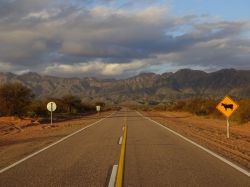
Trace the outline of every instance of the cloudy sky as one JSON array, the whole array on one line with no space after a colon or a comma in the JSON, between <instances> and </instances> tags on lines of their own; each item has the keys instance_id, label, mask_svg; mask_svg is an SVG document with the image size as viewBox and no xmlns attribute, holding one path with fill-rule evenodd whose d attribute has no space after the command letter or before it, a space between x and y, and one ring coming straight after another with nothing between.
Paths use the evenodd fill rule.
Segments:
<instances>
[{"instance_id":1,"label":"cloudy sky","mask_svg":"<svg viewBox=\"0 0 250 187\"><path fill-rule=\"evenodd\" d=\"M124 78L144 72L153 72L160 73L174 71L183 68L201 69L207 71L212 71L223 68L250 69L250 15L249 11L250 1L246 0L229 1L225 0L160 0L156 1L148 0L54 0L0 0L0 72L6 72L23 73L32 71L44 74L68 77L79 77L94 76L104 78Z\"/></svg>"}]
</instances>

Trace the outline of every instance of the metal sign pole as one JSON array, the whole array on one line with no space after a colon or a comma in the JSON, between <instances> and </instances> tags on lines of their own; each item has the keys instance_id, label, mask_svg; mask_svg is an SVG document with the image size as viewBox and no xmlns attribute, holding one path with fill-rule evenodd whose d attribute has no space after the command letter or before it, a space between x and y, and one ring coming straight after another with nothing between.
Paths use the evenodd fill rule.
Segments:
<instances>
[{"instance_id":1,"label":"metal sign pole","mask_svg":"<svg viewBox=\"0 0 250 187\"><path fill-rule=\"evenodd\" d=\"M49 102L47 105L48 112L49 110L51 113L51 117L50 115L51 119L51 127L53 124L53 111L57 110L56 109L56 103L52 102Z\"/></svg>"},{"instance_id":2,"label":"metal sign pole","mask_svg":"<svg viewBox=\"0 0 250 187\"><path fill-rule=\"evenodd\" d=\"M52 102L51 105L51 127L53 122L52 121Z\"/></svg>"},{"instance_id":3,"label":"metal sign pole","mask_svg":"<svg viewBox=\"0 0 250 187\"><path fill-rule=\"evenodd\" d=\"M229 96L225 96L222 100L216 107L218 110L226 116L227 130L226 138L227 136L228 140L230 136L230 127L229 118L239 106L237 103L232 100Z\"/></svg>"}]
</instances>

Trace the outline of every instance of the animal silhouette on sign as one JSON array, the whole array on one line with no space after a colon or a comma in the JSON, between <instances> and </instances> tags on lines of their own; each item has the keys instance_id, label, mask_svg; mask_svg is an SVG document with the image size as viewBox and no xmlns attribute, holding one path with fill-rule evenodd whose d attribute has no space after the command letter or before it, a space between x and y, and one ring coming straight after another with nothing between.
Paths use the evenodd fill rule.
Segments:
<instances>
[{"instance_id":1,"label":"animal silhouette on sign","mask_svg":"<svg viewBox=\"0 0 250 187\"><path fill-rule=\"evenodd\" d=\"M233 104L228 104L222 103L221 105L223 106L226 111L228 110L226 109L230 109L233 110Z\"/></svg>"}]
</instances>

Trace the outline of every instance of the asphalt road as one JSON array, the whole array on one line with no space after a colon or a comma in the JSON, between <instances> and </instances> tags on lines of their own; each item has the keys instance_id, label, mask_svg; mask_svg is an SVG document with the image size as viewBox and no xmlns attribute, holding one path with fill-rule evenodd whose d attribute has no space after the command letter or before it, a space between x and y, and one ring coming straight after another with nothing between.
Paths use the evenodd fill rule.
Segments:
<instances>
[{"instance_id":1,"label":"asphalt road","mask_svg":"<svg viewBox=\"0 0 250 187\"><path fill-rule=\"evenodd\" d=\"M250 178L228 165L198 148L148 120L143 118L137 113L133 111L128 111L128 126L127 143L125 159L124 182L124 186L142 187L181 186L250 186ZM108 184L113 165L118 163L120 151L120 147L118 143L119 138L122 134L122 129L125 112L121 111L93 126L42 152L35 156L8 170L0 174L0 187L11 186L25 187L34 186L52 187L61 186L106 187Z\"/></svg>"},{"instance_id":2,"label":"asphalt road","mask_svg":"<svg viewBox=\"0 0 250 187\"><path fill-rule=\"evenodd\" d=\"M83 131L50 148L12 168L0 174L0 187L7 187L11 186L22 187L38 186L45 187L73 186L92 187L99 187L107 186L113 165L119 162L120 147L118 143L119 138L122 134L123 117L115 117L121 114L118 113Z\"/></svg>"},{"instance_id":3,"label":"asphalt road","mask_svg":"<svg viewBox=\"0 0 250 187\"><path fill-rule=\"evenodd\" d=\"M250 177L247 176L209 154L186 141L166 130L148 120L140 116L135 112L128 112L128 128L126 154L125 167L124 186L143 187L147 186L154 187L177 186L188 186L192 187L197 186L209 186L214 187L218 186L225 187L234 187L238 186L245 187L250 186Z\"/></svg>"}]
</instances>

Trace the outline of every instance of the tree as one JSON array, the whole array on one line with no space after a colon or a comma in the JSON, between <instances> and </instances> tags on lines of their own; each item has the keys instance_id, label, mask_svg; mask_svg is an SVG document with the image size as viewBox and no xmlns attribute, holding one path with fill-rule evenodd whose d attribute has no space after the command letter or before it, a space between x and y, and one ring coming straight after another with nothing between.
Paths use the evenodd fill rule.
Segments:
<instances>
[{"instance_id":1,"label":"tree","mask_svg":"<svg viewBox=\"0 0 250 187\"><path fill-rule=\"evenodd\" d=\"M31 101L34 96L32 93L32 91L28 88L19 83L6 83L0 87L0 100L1 106L0 108L1 114L8 115L21 115L26 113L27 106L31 103Z\"/></svg>"},{"instance_id":2,"label":"tree","mask_svg":"<svg viewBox=\"0 0 250 187\"><path fill-rule=\"evenodd\" d=\"M67 112L70 113L75 112L73 111L78 112L81 110L82 105L81 101L78 97L71 95L66 95L62 97L62 101Z\"/></svg>"},{"instance_id":3,"label":"tree","mask_svg":"<svg viewBox=\"0 0 250 187\"><path fill-rule=\"evenodd\" d=\"M105 107L105 103L102 101L98 101L95 103L96 105L97 106Z\"/></svg>"},{"instance_id":4,"label":"tree","mask_svg":"<svg viewBox=\"0 0 250 187\"><path fill-rule=\"evenodd\" d=\"M33 100L29 106L28 111L28 116L33 117L41 116L45 116L47 113L48 112L46 107L47 103L43 100Z\"/></svg>"}]
</instances>

